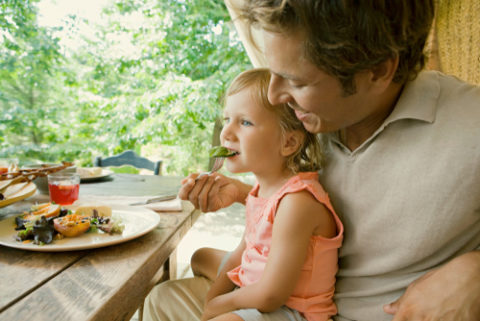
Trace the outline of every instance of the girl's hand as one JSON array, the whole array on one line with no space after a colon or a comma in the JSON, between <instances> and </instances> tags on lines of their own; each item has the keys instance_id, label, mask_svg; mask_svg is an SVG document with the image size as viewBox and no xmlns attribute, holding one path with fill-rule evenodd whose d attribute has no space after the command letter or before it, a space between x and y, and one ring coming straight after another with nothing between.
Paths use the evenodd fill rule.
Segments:
<instances>
[{"instance_id":1,"label":"girl's hand","mask_svg":"<svg viewBox=\"0 0 480 321\"><path fill-rule=\"evenodd\" d=\"M206 303L202 316L202 321L212 319L220 315L236 310L229 302L228 298L232 296L232 292L226 294L220 295L212 299Z\"/></svg>"},{"instance_id":2,"label":"girl's hand","mask_svg":"<svg viewBox=\"0 0 480 321\"><path fill-rule=\"evenodd\" d=\"M204 175L197 180L195 180L199 175L199 173L193 173L181 181L182 185L178 194L182 200L188 200L198 209L204 212L216 211L229 206L236 202L244 203L249 191L252 187L237 180L230 178L218 173L214 173L210 175Z\"/></svg>"}]
</instances>

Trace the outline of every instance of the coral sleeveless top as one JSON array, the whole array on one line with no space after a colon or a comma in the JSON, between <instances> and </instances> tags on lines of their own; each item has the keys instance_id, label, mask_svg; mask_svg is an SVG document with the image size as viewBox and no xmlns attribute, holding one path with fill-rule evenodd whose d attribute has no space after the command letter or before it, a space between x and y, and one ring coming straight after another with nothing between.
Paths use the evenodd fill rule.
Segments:
<instances>
[{"instance_id":1,"label":"coral sleeveless top","mask_svg":"<svg viewBox=\"0 0 480 321\"><path fill-rule=\"evenodd\" d=\"M327 238L311 235L307 258L303 266L300 278L292 294L286 302L287 306L300 312L309 321L326 321L332 315L336 314L337 310L333 300L335 281L335 275L338 269L338 249L341 245L343 238L343 225L333 209L327 194L318 181L318 174L314 172L303 172L291 178L278 192L268 199L257 197L259 188L258 183L249 193L246 203L246 225L245 236L246 248L242 256L241 265L229 272L228 275L232 282L241 287L255 283L259 281L264 271L271 245L273 225L277 208L284 195L305 190L311 193L317 200L328 208L334 217L337 227L337 235L333 238Z\"/></svg>"}]
</instances>

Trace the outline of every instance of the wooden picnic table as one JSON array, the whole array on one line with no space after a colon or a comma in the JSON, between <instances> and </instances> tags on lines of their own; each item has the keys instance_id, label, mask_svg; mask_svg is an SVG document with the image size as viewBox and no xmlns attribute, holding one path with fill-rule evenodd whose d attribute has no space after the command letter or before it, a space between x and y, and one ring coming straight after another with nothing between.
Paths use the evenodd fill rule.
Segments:
<instances>
[{"instance_id":1,"label":"wooden picnic table","mask_svg":"<svg viewBox=\"0 0 480 321\"><path fill-rule=\"evenodd\" d=\"M175 277L175 268L170 267L170 271L166 271L166 262L175 263L174 257L176 246L191 227L200 214L189 202L182 202L183 211L179 212L160 212L161 221L158 227L148 234L133 240L116 245L95 249L66 252L39 252L22 250L0 246L0 320L96 320L100 321L119 320L129 320L143 301L145 296L159 279L168 272L170 277ZM103 181L83 184L80 188L80 200L86 194L135 196L165 194L176 192L180 185L180 177L115 174ZM19 212L23 208L27 208L36 201L44 201L47 196L38 193L28 199L0 209L0 220Z\"/></svg>"}]
</instances>

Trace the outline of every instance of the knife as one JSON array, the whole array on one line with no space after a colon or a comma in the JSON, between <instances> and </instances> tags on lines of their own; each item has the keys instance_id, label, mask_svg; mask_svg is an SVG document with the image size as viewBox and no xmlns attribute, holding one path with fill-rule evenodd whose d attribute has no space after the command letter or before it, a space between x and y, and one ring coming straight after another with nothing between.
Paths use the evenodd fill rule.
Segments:
<instances>
[{"instance_id":1,"label":"knife","mask_svg":"<svg viewBox=\"0 0 480 321\"><path fill-rule=\"evenodd\" d=\"M144 201L132 203L128 205L130 206L133 206L144 205L159 202L175 199L177 196L177 194L166 194L168 195L163 195L156 197L151 198Z\"/></svg>"}]
</instances>

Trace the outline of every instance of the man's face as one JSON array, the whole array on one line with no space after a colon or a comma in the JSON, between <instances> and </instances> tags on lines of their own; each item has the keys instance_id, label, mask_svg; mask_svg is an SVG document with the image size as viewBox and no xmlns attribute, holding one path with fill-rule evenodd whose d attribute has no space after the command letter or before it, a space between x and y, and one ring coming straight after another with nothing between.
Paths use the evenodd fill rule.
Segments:
<instances>
[{"instance_id":1,"label":"man's face","mask_svg":"<svg viewBox=\"0 0 480 321\"><path fill-rule=\"evenodd\" d=\"M329 75L304 58L302 45L304 37L298 34L288 36L281 34L263 31L266 59L272 74L268 96L271 104L287 103L296 111L296 115L302 122L307 130L313 133L321 133L336 131L361 123L366 120L373 111L369 99L371 98L368 89L367 73L355 76L357 93L346 97L342 96L343 91L340 82L334 77Z\"/></svg>"}]
</instances>

